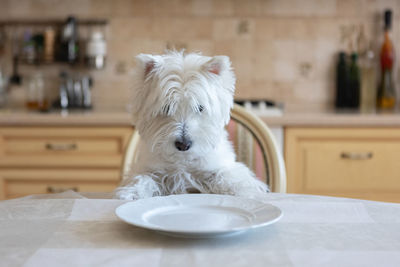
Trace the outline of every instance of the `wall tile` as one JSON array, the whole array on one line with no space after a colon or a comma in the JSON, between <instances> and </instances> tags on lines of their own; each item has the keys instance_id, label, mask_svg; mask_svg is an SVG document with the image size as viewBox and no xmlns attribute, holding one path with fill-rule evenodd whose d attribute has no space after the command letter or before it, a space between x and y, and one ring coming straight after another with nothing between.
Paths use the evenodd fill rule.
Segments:
<instances>
[{"instance_id":1,"label":"wall tile","mask_svg":"<svg viewBox=\"0 0 400 267\"><path fill-rule=\"evenodd\" d=\"M253 56L254 60L253 77L256 82L266 82L270 81L274 79L274 65L275 59L274 46L272 41L263 41L255 40L253 50L254 48Z\"/></svg>"},{"instance_id":2,"label":"wall tile","mask_svg":"<svg viewBox=\"0 0 400 267\"><path fill-rule=\"evenodd\" d=\"M171 38L192 38L207 39L211 39L212 35L212 21L206 18L181 18L177 19L172 19L171 32Z\"/></svg>"},{"instance_id":3,"label":"wall tile","mask_svg":"<svg viewBox=\"0 0 400 267\"><path fill-rule=\"evenodd\" d=\"M200 1L192 1L191 4L191 14L192 14L196 16L208 16L212 15L213 11L213 0L204 0Z\"/></svg>"},{"instance_id":4,"label":"wall tile","mask_svg":"<svg viewBox=\"0 0 400 267\"><path fill-rule=\"evenodd\" d=\"M105 0L88 0L89 8L88 12L86 15L86 16L105 17L110 17L111 15L113 6L116 4L111 1ZM70 1L66 1L64 2L68 2Z\"/></svg>"},{"instance_id":5,"label":"wall tile","mask_svg":"<svg viewBox=\"0 0 400 267\"><path fill-rule=\"evenodd\" d=\"M275 19L273 18L264 17L260 17L255 19L255 27L254 38L257 40L263 40L267 41L275 39L275 22L274 24Z\"/></svg>"},{"instance_id":6,"label":"wall tile","mask_svg":"<svg viewBox=\"0 0 400 267\"><path fill-rule=\"evenodd\" d=\"M134 16L152 16L157 5L156 4L156 0L126 0L133 3L129 3L129 9L131 4L132 6L132 11ZM123 5L121 8L124 7ZM122 3L121 3L122 5L124 4Z\"/></svg>"},{"instance_id":7,"label":"wall tile","mask_svg":"<svg viewBox=\"0 0 400 267\"><path fill-rule=\"evenodd\" d=\"M245 1L239 0L233 0L234 11L234 15L241 17L242 16L257 16L261 14L261 4L262 0L249 0Z\"/></svg>"},{"instance_id":8,"label":"wall tile","mask_svg":"<svg viewBox=\"0 0 400 267\"><path fill-rule=\"evenodd\" d=\"M239 0L54 0L0 0L0 16L3 20L13 18L33 19L56 18L66 18L70 13L80 18L107 18L111 22L105 31L108 42L108 54L107 65L104 70L92 72L96 85L93 94L97 107L120 107L129 102L131 72L135 65L134 57L140 53L162 54L166 48L184 48L188 51L200 51L206 55L226 55L230 57L237 77L237 87L236 96L240 98L266 98L285 102L287 106L293 106L312 103L317 106L331 106L334 99L335 66L338 51L343 50L347 52L356 49L356 45L350 45L350 40L354 41L356 34L347 37L349 31L357 31L363 25L367 39L374 41L373 46L377 52L381 44L383 17L383 9L390 8L394 11L393 40L395 44L400 43L400 0L394 0ZM61 67L56 66L51 70L43 70L50 75L57 75ZM81 27L80 32L83 38L87 38L89 30ZM8 61L4 69L11 71L11 56L7 55Z\"/></svg>"},{"instance_id":9,"label":"wall tile","mask_svg":"<svg viewBox=\"0 0 400 267\"><path fill-rule=\"evenodd\" d=\"M60 16L65 17L72 14L85 17L91 14L94 10L91 9L91 5L90 1L86 0L82 1L76 0L67 1L57 0L40 0L36 1L30 0L22 0L18 1L12 0L10 1L9 10L10 16L14 18L22 18L20 17L30 18L28 17L42 19L46 17L54 18L58 18Z\"/></svg>"},{"instance_id":10,"label":"wall tile","mask_svg":"<svg viewBox=\"0 0 400 267\"><path fill-rule=\"evenodd\" d=\"M163 39L167 40L171 38L172 38L173 25L172 24L172 19L171 19L164 17L154 17L156 18L151 18L153 21L152 31L149 33L149 37L151 37L157 39Z\"/></svg>"},{"instance_id":11,"label":"wall tile","mask_svg":"<svg viewBox=\"0 0 400 267\"><path fill-rule=\"evenodd\" d=\"M314 68L315 74L315 79L321 81L335 81L335 72L336 64L338 57L338 51L337 49L338 45L332 42L328 41L317 41L315 44L314 54L315 58Z\"/></svg>"},{"instance_id":12,"label":"wall tile","mask_svg":"<svg viewBox=\"0 0 400 267\"><path fill-rule=\"evenodd\" d=\"M167 48L166 43L164 40L150 39L135 39L132 43L132 52L134 56L135 56L140 53L158 54L163 53L165 52L166 48Z\"/></svg>"},{"instance_id":13,"label":"wall tile","mask_svg":"<svg viewBox=\"0 0 400 267\"><path fill-rule=\"evenodd\" d=\"M217 55L224 55L229 56L232 60L232 58L234 54L233 43L230 41L232 40L221 40L217 41L214 41L214 53Z\"/></svg>"},{"instance_id":14,"label":"wall tile","mask_svg":"<svg viewBox=\"0 0 400 267\"><path fill-rule=\"evenodd\" d=\"M159 16L184 16L189 17L194 14L192 14L192 5L191 1L185 0L154 0L153 13L156 17Z\"/></svg>"},{"instance_id":15,"label":"wall tile","mask_svg":"<svg viewBox=\"0 0 400 267\"><path fill-rule=\"evenodd\" d=\"M295 100L294 98L293 100L293 91L295 87L295 86L294 82L284 81L275 81L273 82L272 83L272 99L278 102L283 102L281 103L289 104Z\"/></svg>"},{"instance_id":16,"label":"wall tile","mask_svg":"<svg viewBox=\"0 0 400 267\"><path fill-rule=\"evenodd\" d=\"M0 13L0 17L3 19L7 19L11 17L10 14L12 7L12 5L11 0L0 0L0 6L1 4Z\"/></svg>"},{"instance_id":17,"label":"wall tile","mask_svg":"<svg viewBox=\"0 0 400 267\"><path fill-rule=\"evenodd\" d=\"M118 40L118 43L123 42L126 40L134 41L131 39L138 38L148 38L154 27L152 18L146 18L140 17L138 18L130 17L127 18L116 18L112 19L110 26L111 28L110 33L111 35L109 39Z\"/></svg>"},{"instance_id":18,"label":"wall tile","mask_svg":"<svg viewBox=\"0 0 400 267\"><path fill-rule=\"evenodd\" d=\"M267 1L261 1L261 10L264 15L289 16L332 16L336 14L336 0L326 0L322 1L318 0L309 0L305 1L299 0L288 0L284 1L278 0L269 0Z\"/></svg>"},{"instance_id":19,"label":"wall tile","mask_svg":"<svg viewBox=\"0 0 400 267\"><path fill-rule=\"evenodd\" d=\"M199 52L204 55L208 56L212 56L215 55L214 48L214 43L210 40L204 40L200 39L196 40L191 39L185 42L187 45L187 52Z\"/></svg>"},{"instance_id":20,"label":"wall tile","mask_svg":"<svg viewBox=\"0 0 400 267\"><path fill-rule=\"evenodd\" d=\"M276 98L277 92L273 84L274 83L270 81L264 82L266 81L255 81L253 84L252 88L251 93L247 98L256 99L260 99L277 100L277 96Z\"/></svg>"},{"instance_id":21,"label":"wall tile","mask_svg":"<svg viewBox=\"0 0 400 267\"><path fill-rule=\"evenodd\" d=\"M370 18L373 17L378 17L382 18L384 10L389 8L393 10L393 17L395 18L399 18L400 16L400 12L399 14L400 8L400 1L396 0L366 0L362 3L365 9L366 16Z\"/></svg>"},{"instance_id":22,"label":"wall tile","mask_svg":"<svg viewBox=\"0 0 400 267\"><path fill-rule=\"evenodd\" d=\"M152 0L148 0L144 2L146 3L141 3L141 1L125 0L115 0L111 1L108 2L111 2L110 8L110 12L112 17L124 17L139 16L145 14L151 14L151 12ZM144 5L143 7L142 5L142 10L140 10L140 4Z\"/></svg>"},{"instance_id":23,"label":"wall tile","mask_svg":"<svg viewBox=\"0 0 400 267\"><path fill-rule=\"evenodd\" d=\"M366 14L366 7L364 3L366 1L362 0L337 0L337 14L335 15L342 17L354 17L365 16Z\"/></svg>"},{"instance_id":24,"label":"wall tile","mask_svg":"<svg viewBox=\"0 0 400 267\"><path fill-rule=\"evenodd\" d=\"M212 11L214 16L230 16L234 14L234 5L233 0L213 0L213 9Z\"/></svg>"},{"instance_id":25,"label":"wall tile","mask_svg":"<svg viewBox=\"0 0 400 267\"><path fill-rule=\"evenodd\" d=\"M249 39L253 38L255 30L255 20L246 18L241 19L233 18L235 19L229 18L223 18L221 19L215 19L213 25L213 39L216 40L240 39Z\"/></svg>"},{"instance_id":26,"label":"wall tile","mask_svg":"<svg viewBox=\"0 0 400 267\"><path fill-rule=\"evenodd\" d=\"M238 21L237 19L227 18L223 18L221 19L215 19L213 25L213 39L216 40L229 40L234 38L237 36L236 29L236 28Z\"/></svg>"},{"instance_id":27,"label":"wall tile","mask_svg":"<svg viewBox=\"0 0 400 267\"><path fill-rule=\"evenodd\" d=\"M297 72L296 64L292 61L279 59L280 60L275 60L274 64L273 65L274 77L274 81L292 82L295 80Z\"/></svg>"},{"instance_id":28,"label":"wall tile","mask_svg":"<svg viewBox=\"0 0 400 267\"><path fill-rule=\"evenodd\" d=\"M307 102L309 106L310 105L318 105L328 107L333 105L334 93L333 95L334 89L334 83L316 82L298 82L293 90L293 94L291 103L288 102L289 106L294 104Z\"/></svg>"}]
</instances>

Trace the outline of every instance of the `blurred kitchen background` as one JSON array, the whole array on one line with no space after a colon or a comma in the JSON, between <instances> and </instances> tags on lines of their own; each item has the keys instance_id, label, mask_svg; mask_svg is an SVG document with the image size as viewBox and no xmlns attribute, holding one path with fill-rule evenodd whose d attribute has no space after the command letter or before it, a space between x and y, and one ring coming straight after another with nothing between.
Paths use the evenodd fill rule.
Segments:
<instances>
[{"instance_id":1,"label":"blurred kitchen background","mask_svg":"<svg viewBox=\"0 0 400 267\"><path fill-rule=\"evenodd\" d=\"M237 76L236 99L267 99L284 103L286 108L304 106L324 109L332 107L335 101L336 67L339 51L363 53L368 47L377 55L383 40L384 9L394 10L392 40L395 45L400 43L400 18L396 11L400 9L400 1L396 0L250 0L104 0L19 0L0 0L0 63L3 80L13 76L13 55L19 53L18 74L21 78L21 86L25 88L42 77L49 102L53 102L60 92L60 85L68 74L73 80L90 77L91 93L91 102L95 108L118 109L125 108L129 101L130 79L135 57L138 53L162 53L167 48L185 49L189 51L200 51L206 55L224 54L230 56ZM67 26L67 19L70 15L76 20L78 63L71 65L59 62L55 55L45 55L55 50L58 40ZM90 41L95 42L93 50L104 56L104 65L96 71L85 62ZM34 37L42 42L41 58L38 63L29 55ZM20 84L10 83L8 102L19 101L21 92L12 91ZM46 37L55 39L49 41L50 48L45 47ZM64 78L59 76L63 70Z\"/></svg>"},{"instance_id":2,"label":"blurred kitchen background","mask_svg":"<svg viewBox=\"0 0 400 267\"><path fill-rule=\"evenodd\" d=\"M129 113L134 57L140 53L162 54L166 49L184 49L188 52L198 51L206 55L230 55L237 78L236 101L254 110L271 129L284 156L287 174L287 192L351 197L400 202L400 164L399 67L400 35L400 0L41 0L0 0L0 200L33 194L62 192L68 190L98 192L112 191L119 183L122 175L121 168L126 146L134 130ZM246 157L255 158L252 149Z\"/></svg>"}]
</instances>

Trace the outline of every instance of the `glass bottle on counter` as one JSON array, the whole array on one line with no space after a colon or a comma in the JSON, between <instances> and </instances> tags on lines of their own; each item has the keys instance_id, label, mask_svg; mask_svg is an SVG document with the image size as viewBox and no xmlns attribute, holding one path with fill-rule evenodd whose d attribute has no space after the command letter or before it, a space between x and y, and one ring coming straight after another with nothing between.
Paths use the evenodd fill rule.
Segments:
<instances>
[{"instance_id":1,"label":"glass bottle on counter","mask_svg":"<svg viewBox=\"0 0 400 267\"><path fill-rule=\"evenodd\" d=\"M353 108L358 108L360 104L360 72L357 61L358 57L357 53L352 53L351 56L351 61L349 69L349 73L348 96L348 107Z\"/></svg>"},{"instance_id":2,"label":"glass bottle on counter","mask_svg":"<svg viewBox=\"0 0 400 267\"><path fill-rule=\"evenodd\" d=\"M373 50L368 50L360 59L361 90L360 103L360 108L361 112L371 112L375 111L377 95L376 86L376 69L375 56Z\"/></svg>"},{"instance_id":3,"label":"glass bottle on counter","mask_svg":"<svg viewBox=\"0 0 400 267\"><path fill-rule=\"evenodd\" d=\"M381 76L378 88L377 99L377 108L384 109L391 109L395 107L396 99L396 93L395 86L393 78L393 68L395 56L395 52L390 36L390 32L392 21L392 10L386 10L384 14L384 41L381 50L380 54L381 72Z\"/></svg>"},{"instance_id":4,"label":"glass bottle on counter","mask_svg":"<svg viewBox=\"0 0 400 267\"><path fill-rule=\"evenodd\" d=\"M335 104L336 108L342 108L347 107L347 103L346 98L347 100L348 80L348 67L346 61L346 53L344 52L340 52L336 69L336 95Z\"/></svg>"},{"instance_id":5,"label":"glass bottle on counter","mask_svg":"<svg viewBox=\"0 0 400 267\"><path fill-rule=\"evenodd\" d=\"M348 63L345 52L339 52L339 60L337 65L336 76L336 99L335 104L336 108L349 108L353 109L355 108L359 108L360 104L360 70L357 62L358 56L355 52L351 54L351 61Z\"/></svg>"}]
</instances>

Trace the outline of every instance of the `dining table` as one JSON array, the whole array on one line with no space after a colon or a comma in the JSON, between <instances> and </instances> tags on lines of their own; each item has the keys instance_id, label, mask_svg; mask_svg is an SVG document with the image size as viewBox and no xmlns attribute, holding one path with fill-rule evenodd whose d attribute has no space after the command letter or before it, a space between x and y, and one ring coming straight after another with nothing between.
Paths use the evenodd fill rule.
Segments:
<instances>
[{"instance_id":1,"label":"dining table","mask_svg":"<svg viewBox=\"0 0 400 267\"><path fill-rule=\"evenodd\" d=\"M257 196L257 200L277 207L283 212L283 216L276 222L267 226L249 230L235 235L221 237L193 238L173 237L125 223L118 218L115 213L116 208L129 201L112 199L110 193L78 193L71 190L57 194L35 195L14 199L0 201L0 266L141 266L145 267L219 266L336 266L400 266L400 204L335 197L281 193L270 193Z\"/></svg>"}]
</instances>

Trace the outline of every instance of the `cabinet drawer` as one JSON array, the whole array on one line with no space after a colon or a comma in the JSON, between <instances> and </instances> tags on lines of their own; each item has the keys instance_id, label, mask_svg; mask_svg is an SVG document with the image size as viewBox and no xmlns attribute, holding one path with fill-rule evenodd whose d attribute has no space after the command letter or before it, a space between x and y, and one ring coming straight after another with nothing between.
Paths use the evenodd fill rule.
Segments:
<instances>
[{"instance_id":1,"label":"cabinet drawer","mask_svg":"<svg viewBox=\"0 0 400 267\"><path fill-rule=\"evenodd\" d=\"M7 155L51 155L59 156L61 154L67 155L68 154L80 155L85 154L97 154L114 155L120 153L120 142L117 138L97 137L60 137L58 138L50 136L45 136L38 138L29 136L25 137L11 137L6 140L4 149L4 153Z\"/></svg>"},{"instance_id":2,"label":"cabinet drawer","mask_svg":"<svg viewBox=\"0 0 400 267\"><path fill-rule=\"evenodd\" d=\"M318 194L361 198L390 201L400 201L400 166L398 162L400 158L400 131L396 129L290 129L287 133L287 143L286 158L288 170L288 192Z\"/></svg>"},{"instance_id":3,"label":"cabinet drawer","mask_svg":"<svg viewBox=\"0 0 400 267\"><path fill-rule=\"evenodd\" d=\"M86 181L72 182L49 181L33 180L29 181L17 180L9 181L6 185L5 199L17 198L28 195L37 194L60 193L68 190L72 190L78 192L110 192L116 188L117 184L113 182L92 182Z\"/></svg>"},{"instance_id":4,"label":"cabinet drawer","mask_svg":"<svg viewBox=\"0 0 400 267\"><path fill-rule=\"evenodd\" d=\"M317 191L368 191L391 190L400 192L400 165L398 161L400 158L400 142L368 141L370 142L354 141L334 141L330 140L325 142L315 141L305 141L300 146L303 156L304 172L305 180L303 185L306 190Z\"/></svg>"},{"instance_id":5,"label":"cabinet drawer","mask_svg":"<svg viewBox=\"0 0 400 267\"><path fill-rule=\"evenodd\" d=\"M119 169L111 170L68 170L51 170L45 169L41 170L33 169L18 170L10 169L4 169L0 171L0 199L6 199L20 197L33 194L59 193L68 190L73 190L79 192L109 192L115 189L119 182Z\"/></svg>"},{"instance_id":6,"label":"cabinet drawer","mask_svg":"<svg viewBox=\"0 0 400 267\"><path fill-rule=\"evenodd\" d=\"M105 167L120 167L122 155L128 138L132 131L129 127L117 127L113 128L97 127L84 128L74 127L61 128L45 127L37 128L33 127L0 128L0 167L17 167L15 166L28 167L92 167L98 166Z\"/></svg>"}]
</instances>

